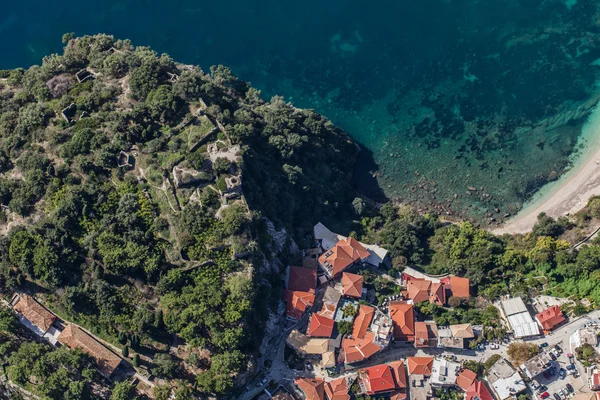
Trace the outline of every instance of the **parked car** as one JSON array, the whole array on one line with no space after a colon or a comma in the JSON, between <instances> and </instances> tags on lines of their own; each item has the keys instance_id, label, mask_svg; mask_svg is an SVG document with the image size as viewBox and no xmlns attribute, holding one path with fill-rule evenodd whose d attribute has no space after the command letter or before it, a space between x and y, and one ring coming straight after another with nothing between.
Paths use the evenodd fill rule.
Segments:
<instances>
[{"instance_id":1,"label":"parked car","mask_svg":"<svg viewBox=\"0 0 600 400\"><path fill-rule=\"evenodd\" d=\"M557 344L553 347L560 353L564 352L563 351L561 347Z\"/></svg>"},{"instance_id":2,"label":"parked car","mask_svg":"<svg viewBox=\"0 0 600 400\"><path fill-rule=\"evenodd\" d=\"M533 380L532 379L531 386L532 386L534 390L538 390L540 389L542 385L540 385L537 381Z\"/></svg>"},{"instance_id":3,"label":"parked car","mask_svg":"<svg viewBox=\"0 0 600 400\"><path fill-rule=\"evenodd\" d=\"M566 369L570 371L573 370L577 369L576 368L574 364L570 364L566 366Z\"/></svg>"},{"instance_id":4,"label":"parked car","mask_svg":"<svg viewBox=\"0 0 600 400\"><path fill-rule=\"evenodd\" d=\"M574 354L568 353L567 356L569 360L570 363L573 364L575 363L575 359L573 355Z\"/></svg>"},{"instance_id":5,"label":"parked car","mask_svg":"<svg viewBox=\"0 0 600 400\"><path fill-rule=\"evenodd\" d=\"M537 393L540 394L546 391L547 391L547 387L544 385L539 385L538 390L537 388Z\"/></svg>"},{"instance_id":6,"label":"parked car","mask_svg":"<svg viewBox=\"0 0 600 400\"><path fill-rule=\"evenodd\" d=\"M562 397L567 398L569 393L569 392L566 388L562 388L560 391L561 396L564 396Z\"/></svg>"},{"instance_id":7,"label":"parked car","mask_svg":"<svg viewBox=\"0 0 600 400\"><path fill-rule=\"evenodd\" d=\"M559 372L559 376L562 380L563 379L566 377L566 370L563 368L561 368Z\"/></svg>"},{"instance_id":8,"label":"parked car","mask_svg":"<svg viewBox=\"0 0 600 400\"><path fill-rule=\"evenodd\" d=\"M550 353L556 355L554 356L558 357L560 356L560 352L554 348L554 349L551 350Z\"/></svg>"},{"instance_id":9,"label":"parked car","mask_svg":"<svg viewBox=\"0 0 600 400\"><path fill-rule=\"evenodd\" d=\"M493 342L490 346L491 349L499 349L499 345L494 343Z\"/></svg>"},{"instance_id":10,"label":"parked car","mask_svg":"<svg viewBox=\"0 0 600 400\"><path fill-rule=\"evenodd\" d=\"M548 346L548 344L549 343L545 342L539 345L541 348L544 348Z\"/></svg>"},{"instance_id":11,"label":"parked car","mask_svg":"<svg viewBox=\"0 0 600 400\"><path fill-rule=\"evenodd\" d=\"M556 400L561 400L561 397L556 393L554 393L553 396L555 399Z\"/></svg>"},{"instance_id":12,"label":"parked car","mask_svg":"<svg viewBox=\"0 0 600 400\"><path fill-rule=\"evenodd\" d=\"M540 397L541 399L545 399L549 397L549 393L547 392L545 392L541 394Z\"/></svg>"},{"instance_id":13,"label":"parked car","mask_svg":"<svg viewBox=\"0 0 600 400\"><path fill-rule=\"evenodd\" d=\"M549 355L549 357L554 361L558 360L557 359L557 357L551 352L547 354Z\"/></svg>"},{"instance_id":14,"label":"parked car","mask_svg":"<svg viewBox=\"0 0 600 400\"><path fill-rule=\"evenodd\" d=\"M267 383L268 379L266 377L261 380L261 385L263 385Z\"/></svg>"},{"instance_id":15,"label":"parked car","mask_svg":"<svg viewBox=\"0 0 600 400\"><path fill-rule=\"evenodd\" d=\"M566 389L571 393L575 392L574 391L574 390L573 386L569 383L566 384Z\"/></svg>"}]
</instances>

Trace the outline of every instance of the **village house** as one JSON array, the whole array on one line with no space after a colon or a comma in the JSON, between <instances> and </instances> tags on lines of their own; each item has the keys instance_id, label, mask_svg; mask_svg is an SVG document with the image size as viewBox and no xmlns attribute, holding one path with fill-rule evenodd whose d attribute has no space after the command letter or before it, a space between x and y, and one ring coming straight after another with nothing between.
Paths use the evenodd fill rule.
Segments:
<instances>
[{"instance_id":1,"label":"village house","mask_svg":"<svg viewBox=\"0 0 600 400\"><path fill-rule=\"evenodd\" d=\"M297 320L301 318L313 305L315 298L315 293L317 278L316 270L294 266L290 266L286 272L286 289L284 292L284 298L286 303L288 319Z\"/></svg>"},{"instance_id":2,"label":"village house","mask_svg":"<svg viewBox=\"0 0 600 400\"><path fill-rule=\"evenodd\" d=\"M341 240L334 246L319 257L319 265L325 272L328 277L331 278L338 276L347 268L356 263L362 263L368 258L370 254L356 239L349 237L349 238Z\"/></svg>"},{"instance_id":3,"label":"village house","mask_svg":"<svg viewBox=\"0 0 600 400\"><path fill-rule=\"evenodd\" d=\"M295 378L295 384L305 396L306 400L325 400L325 383L322 379L316 378Z\"/></svg>"},{"instance_id":4,"label":"village house","mask_svg":"<svg viewBox=\"0 0 600 400\"><path fill-rule=\"evenodd\" d=\"M335 322L333 319L314 313L310 317L307 333L307 336L312 337L317 337L330 338L333 333Z\"/></svg>"},{"instance_id":5,"label":"village house","mask_svg":"<svg viewBox=\"0 0 600 400\"><path fill-rule=\"evenodd\" d=\"M588 385L591 390L595 390L596 391L600 390L600 372L597 368L593 367L595 368L589 373L588 381Z\"/></svg>"},{"instance_id":6,"label":"village house","mask_svg":"<svg viewBox=\"0 0 600 400\"><path fill-rule=\"evenodd\" d=\"M465 400L495 400L491 393L483 381L475 380L471 386L465 393Z\"/></svg>"},{"instance_id":7,"label":"village house","mask_svg":"<svg viewBox=\"0 0 600 400\"><path fill-rule=\"evenodd\" d=\"M414 344L416 348L436 347L438 342L438 332L436 323L433 321L428 321L424 322L415 322L415 339Z\"/></svg>"},{"instance_id":8,"label":"village house","mask_svg":"<svg viewBox=\"0 0 600 400\"><path fill-rule=\"evenodd\" d=\"M358 313L354 321L351 337L344 337L341 344L344 361L347 364L356 363L367 359L380 351L382 347L376 343L376 337L375 333L369 330L372 321L375 314L375 308L365 305L360 305Z\"/></svg>"},{"instance_id":9,"label":"village house","mask_svg":"<svg viewBox=\"0 0 600 400\"><path fill-rule=\"evenodd\" d=\"M598 337L596 332L594 328L588 327L583 327L574 332L573 337L572 335L574 348L580 347L585 344L588 344L593 346L597 346L598 342Z\"/></svg>"},{"instance_id":10,"label":"village house","mask_svg":"<svg viewBox=\"0 0 600 400\"><path fill-rule=\"evenodd\" d=\"M503 358L499 358L487 371L486 377L493 390L497 394L498 399L503 400L510 398L512 399L516 395L526 390L527 386L518 371L513 368L510 363Z\"/></svg>"},{"instance_id":11,"label":"village house","mask_svg":"<svg viewBox=\"0 0 600 400\"><path fill-rule=\"evenodd\" d=\"M348 297L352 298L359 299L363 297L363 277L360 275L343 272L341 282L343 288L342 291L342 295Z\"/></svg>"},{"instance_id":12,"label":"village house","mask_svg":"<svg viewBox=\"0 0 600 400\"><path fill-rule=\"evenodd\" d=\"M461 364L442 358L434 358L431 376L431 385L436 386L442 387L447 386L454 386L461 368Z\"/></svg>"},{"instance_id":13,"label":"village house","mask_svg":"<svg viewBox=\"0 0 600 400\"><path fill-rule=\"evenodd\" d=\"M335 319L336 312L338 308L338 305L342 296L341 292L342 292L341 286L339 283L334 285L329 285L327 286L323 295L322 304L321 309L318 314L331 319Z\"/></svg>"},{"instance_id":14,"label":"village house","mask_svg":"<svg viewBox=\"0 0 600 400\"><path fill-rule=\"evenodd\" d=\"M407 286L407 290L402 294L407 298L412 300L414 304L429 301L430 303L442 306L446 303L446 292L442 282L434 282L422 279L413 279L408 281Z\"/></svg>"},{"instance_id":15,"label":"village house","mask_svg":"<svg viewBox=\"0 0 600 400\"><path fill-rule=\"evenodd\" d=\"M389 315L393 323L393 336L396 341L410 342L414 342L415 338L415 323L414 306L406 302L398 301L394 301L389 303Z\"/></svg>"},{"instance_id":16,"label":"village house","mask_svg":"<svg viewBox=\"0 0 600 400\"><path fill-rule=\"evenodd\" d=\"M411 399L416 400L425 400L433 395L433 393L429 379L433 371L433 367L434 357L407 357L407 364L408 374L410 381L410 387Z\"/></svg>"},{"instance_id":17,"label":"village house","mask_svg":"<svg viewBox=\"0 0 600 400\"><path fill-rule=\"evenodd\" d=\"M286 339L286 344L302 357L317 360L324 366L330 367L331 363L332 353L335 354L335 343L333 340L326 338L312 338L294 329Z\"/></svg>"},{"instance_id":18,"label":"village house","mask_svg":"<svg viewBox=\"0 0 600 400\"><path fill-rule=\"evenodd\" d=\"M438 328L438 346L440 347L462 349L466 348L469 340L474 339L475 335L471 324L459 324L455 325L451 325L445 328Z\"/></svg>"},{"instance_id":19,"label":"village house","mask_svg":"<svg viewBox=\"0 0 600 400\"><path fill-rule=\"evenodd\" d=\"M407 391L406 373L403 361L397 361L389 364L382 364L373 366L359 371L361 393L371 396L372 395L380 396L386 394L392 398L399 399L405 399Z\"/></svg>"},{"instance_id":20,"label":"village house","mask_svg":"<svg viewBox=\"0 0 600 400\"><path fill-rule=\"evenodd\" d=\"M476 373L472 371L467 369L462 369L458 374L455 382L457 386L463 390L463 391L467 392L474 382L476 381L477 375Z\"/></svg>"},{"instance_id":21,"label":"village house","mask_svg":"<svg viewBox=\"0 0 600 400\"><path fill-rule=\"evenodd\" d=\"M562 323L567 320L566 318L558 305L554 305L544 310L536 315L536 319L540 326L544 332L549 332Z\"/></svg>"},{"instance_id":22,"label":"village house","mask_svg":"<svg viewBox=\"0 0 600 400\"><path fill-rule=\"evenodd\" d=\"M76 325L68 324L58 337L58 342L72 349L77 348L88 354L94 358L97 364L99 370L104 377L109 378L119 366L122 362L122 358L116 354L85 331Z\"/></svg>"},{"instance_id":23,"label":"village house","mask_svg":"<svg viewBox=\"0 0 600 400\"><path fill-rule=\"evenodd\" d=\"M552 367L552 362L548 355L542 352L534 357L525 362L520 367L524 374L531 379L533 379L539 375L546 371Z\"/></svg>"},{"instance_id":24,"label":"village house","mask_svg":"<svg viewBox=\"0 0 600 400\"><path fill-rule=\"evenodd\" d=\"M325 386L325 393L328 400L350 400L349 390L356 378L356 374L350 374L343 377L338 378L326 383Z\"/></svg>"},{"instance_id":25,"label":"village house","mask_svg":"<svg viewBox=\"0 0 600 400\"><path fill-rule=\"evenodd\" d=\"M20 295L15 295L11 302L12 307L17 313L21 323L37 335L45 339L52 344L56 345L58 336L61 332L53 325L58 318L51 312L38 302L32 297L26 294L22 294Z\"/></svg>"}]
</instances>

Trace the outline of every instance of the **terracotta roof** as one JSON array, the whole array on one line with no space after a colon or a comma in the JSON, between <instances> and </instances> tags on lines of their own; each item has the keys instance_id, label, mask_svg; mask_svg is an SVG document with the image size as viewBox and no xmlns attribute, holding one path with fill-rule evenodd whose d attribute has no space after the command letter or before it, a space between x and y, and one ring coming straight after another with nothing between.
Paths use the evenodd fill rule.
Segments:
<instances>
[{"instance_id":1,"label":"terracotta roof","mask_svg":"<svg viewBox=\"0 0 600 400\"><path fill-rule=\"evenodd\" d=\"M349 297L359 298L362 297L363 277L360 275L343 272L341 281L343 288L342 294Z\"/></svg>"},{"instance_id":2,"label":"terracotta roof","mask_svg":"<svg viewBox=\"0 0 600 400\"><path fill-rule=\"evenodd\" d=\"M489 390L482 381L475 380L471 386L470 386L465 395L465 400L494 400L494 399Z\"/></svg>"},{"instance_id":3,"label":"terracotta roof","mask_svg":"<svg viewBox=\"0 0 600 400\"><path fill-rule=\"evenodd\" d=\"M287 285L287 289L292 291L296 291L314 293L317 283L317 271L313 269L295 266L290 266L289 271L289 275Z\"/></svg>"},{"instance_id":4,"label":"terracotta roof","mask_svg":"<svg viewBox=\"0 0 600 400\"><path fill-rule=\"evenodd\" d=\"M325 391L329 400L350 400L351 398L348 392L348 386L345 378L342 377L326 383L325 387Z\"/></svg>"},{"instance_id":5,"label":"terracotta roof","mask_svg":"<svg viewBox=\"0 0 600 400\"><path fill-rule=\"evenodd\" d=\"M438 306L443 306L446 302L446 291L444 285L441 283L432 283L430 291L430 294L429 299L430 303L440 305Z\"/></svg>"},{"instance_id":6,"label":"terracotta roof","mask_svg":"<svg viewBox=\"0 0 600 400\"><path fill-rule=\"evenodd\" d=\"M456 379L456 383L459 387L465 391L467 391L471 386L476 379L477 376L476 373L470 370L466 369L463 369L465 370L460 371Z\"/></svg>"},{"instance_id":7,"label":"terracotta roof","mask_svg":"<svg viewBox=\"0 0 600 400\"><path fill-rule=\"evenodd\" d=\"M394 338L404 341L414 341L415 336L414 313L414 308L412 304L408 304L404 302L391 302L389 306L389 314L393 322Z\"/></svg>"},{"instance_id":8,"label":"terracotta roof","mask_svg":"<svg viewBox=\"0 0 600 400\"><path fill-rule=\"evenodd\" d=\"M418 375L431 375L433 366L433 361L434 361L433 357L407 357L408 374L411 375L415 374Z\"/></svg>"},{"instance_id":9,"label":"terracotta roof","mask_svg":"<svg viewBox=\"0 0 600 400\"><path fill-rule=\"evenodd\" d=\"M352 336L356 339L362 339L365 335L370 325L373 318L375 312L375 308L365 305L361 304L357 315L354 321L353 328Z\"/></svg>"},{"instance_id":10,"label":"terracotta roof","mask_svg":"<svg viewBox=\"0 0 600 400\"><path fill-rule=\"evenodd\" d=\"M470 283L469 279L455 276L452 276L449 278L450 282L450 286L451 296L456 297L470 297Z\"/></svg>"},{"instance_id":11,"label":"terracotta roof","mask_svg":"<svg viewBox=\"0 0 600 400\"><path fill-rule=\"evenodd\" d=\"M370 254L360 243L353 238L350 237L340 241L334 246L319 257L319 263L326 269L330 276L336 276L353 263L368 258Z\"/></svg>"},{"instance_id":12,"label":"terracotta roof","mask_svg":"<svg viewBox=\"0 0 600 400\"><path fill-rule=\"evenodd\" d=\"M433 322L415 322L415 346L419 348L422 347L433 347L437 346L437 325Z\"/></svg>"},{"instance_id":13,"label":"terracotta roof","mask_svg":"<svg viewBox=\"0 0 600 400\"><path fill-rule=\"evenodd\" d=\"M284 297L286 302L287 310L287 315L291 317L296 319L300 319L306 310L312 307L315 298L314 294L309 292L295 291L285 290Z\"/></svg>"},{"instance_id":14,"label":"terracotta roof","mask_svg":"<svg viewBox=\"0 0 600 400\"><path fill-rule=\"evenodd\" d=\"M332 335L334 327L335 321L332 319L322 316L318 314L311 314L310 321L307 333L308 336L319 337L324 337L328 338Z\"/></svg>"},{"instance_id":15,"label":"terracotta roof","mask_svg":"<svg viewBox=\"0 0 600 400\"><path fill-rule=\"evenodd\" d=\"M429 300L429 295L432 282L428 280L420 279L414 279L409 281L407 285L408 297L413 300L414 303L424 302Z\"/></svg>"},{"instance_id":16,"label":"terracotta roof","mask_svg":"<svg viewBox=\"0 0 600 400\"><path fill-rule=\"evenodd\" d=\"M287 338L286 343L292 347L297 351L303 354L307 354L322 355L328 352L330 347L331 341L330 339L320 338L311 338L305 335L297 330L293 330Z\"/></svg>"},{"instance_id":17,"label":"terracotta roof","mask_svg":"<svg viewBox=\"0 0 600 400\"><path fill-rule=\"evenodd\" d=\"M45 333L51 326L57 318L53 313L48 310L29 295L24 294L19 297L18 302L14 305L14 309L25 317L29 321L35 325Z\"/></svg>"},{"instance_id":18,"label":"terracotta roof","mask_svg":"<svg viewBox=\"0 0 600 400\"><path fill-rule=\"evenodd\" d=\"M407 382L406 369L403 361L397 361L391 362L389 364L393 371L395 376L396 388L407 388Z\"/></svg>"},{"instance_id":19,"label":"terracotta roof","mask_svg":"<svg viewBox=\"0 0 600 400\"><path fill-rule=\"evenodd\" d=\"M72 324L68 324L64 330L60 334L57 339L60 343L67 346L72 349L74 348L78 348L95 358L97 364L100 371L107 377L109 377L119 365L122 359L82 329Z\"/></svg>"},{"instance_id":20,"label":"terracotta roof","mask_svg":"<svg viewBox=\"0 0 600 400\"><path fill-rule=\"evenodd\" d=\"M536 318L539 322L544 330L549 331L553 329L553 328L566 320L565 316L560 309L559 306L555 305L537 314Z\"/></svg>"},{"instance_id":21,"label":"terracotta roof","mask_svg":"<svg viewBox=\"0 0 600 400\"><path fill-rule=\"evenodd\" d=\"M392 390L396 387L392 370L388 364L381 364L361 370L359 374L366 389L368 395L385 392L388 392Z\"/></svg>"},{"instance_id":22,"label":"terracotta roof","mask_svg":"<svg viewBox=\"0 0 600 400\"><path fill-rule=\"evenodd\" d=\"M307 400L325 400L325 384L323 380L317 378L313 379L307 378L296 378L295 383L301 390L304 394Z\"/></svg>"},{"instance_id":23,"label":"terracotta roof","mask_svg":"<svg viewBox=\"0 0 600 400\"><path fill-rule=\"evenodd\" d=\"M345 363L353 363L364 360L372 356L382 349L378 344L374 343L375 335L373 332L368 332L363 339L343 338L341 346L344 352Z\"/></svg>"},{"instance_id":24,"label":"terracotta roof","mask_svg":"<svg viewBox=\"0 0 600 400\"><path fill-rule=\"evenodd\" d=\"M389 400L403 400L407 399L407 394L405 390L397 390L390 393L390 395Z\"/></svg>"},{"instance_id":25,"label":"terracotta roof","mask_svg":"<svg viewBox=\"0 0 600 400\"><path fill-rule=\"evenodd\" d=\"M335 311L337 310L337 305L332 303L323 303L321 310L319 311L319 315L329 318L333 319L335 315Z\"/></svg>"},{"instance_id":26,"label":"terracotta roof","mask_svg":"<svg viewBox=\"0 0 600 400\"><path fill-rule=\"evenodd\" d=\"M470 339L475 337L472 326L471 324L458 324L454 325L450 325L449 328L451 331L453 337L455 338Z\"/></svg>"}]
</instances>

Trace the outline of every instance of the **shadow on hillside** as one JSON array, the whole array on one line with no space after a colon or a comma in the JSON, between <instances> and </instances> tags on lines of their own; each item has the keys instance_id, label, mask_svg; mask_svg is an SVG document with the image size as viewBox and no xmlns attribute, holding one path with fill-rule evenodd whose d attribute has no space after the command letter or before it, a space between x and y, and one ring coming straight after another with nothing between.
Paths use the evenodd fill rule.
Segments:
<instances>
[{"instance_id":1,"label":"shadow on hillside","mask_svg":"<svg viewBox=\"0 0 600 400\"><path fill-rule=\"evenodd\" d=\"M360 149L354 169L352 184L361 195L379 203L384 203L389 200L379 185L374 175L379 169L379 168L374 159L372 151L371 151L361 144L357 143Z\"/></svg>"}]
</instances>

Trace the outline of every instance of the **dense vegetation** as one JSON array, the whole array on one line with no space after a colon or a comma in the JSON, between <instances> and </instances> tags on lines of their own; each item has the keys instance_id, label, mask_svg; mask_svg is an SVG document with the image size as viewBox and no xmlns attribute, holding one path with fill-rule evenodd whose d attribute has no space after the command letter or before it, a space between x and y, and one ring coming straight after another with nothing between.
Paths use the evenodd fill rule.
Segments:
<instances>
[{"instance_id":1,"label":"dense vegetation","mask_svg":"<svg viewBox=\"0 0 600 400\"><path fill-rule=\"evenodd\" d=\"M600 289L596 283L600 275L600 245L596 239L574 251L571 246L586 235L582 232L590 231L589 227L597 225L600 207L600 199L593 198L585 209L570 219L563 217L557 221L543 214L539 215L538 222L532 232L526 235L506 235L498 237L468 222L458 224L444 223L435 215L419 215L409 207L386 204L379 210L367 207L363 211L360 225L355 224L356 234L367 242L377 242L391 252L393 270L400 271L407 265L417 265L427 273L436 274L450 273L469 278L479 294L488 299L496 299L505 294L532 297L540 293L578 299L586 298L600 304ZM578 303L573 310L577 315L586 310ZM380 291L387 284L379 280Z\"/></svg>"},{"instance_id":2,"label":"dense vegetation","mask_svg":"<svg viewBox=\"0 0 600 400\"><path fill-rule=\"evenodd\" d=\"M272 244L264 217L302 237L315 221L346 221L354 196L349 183L357 148L344 133L314 111L297 109L277 97L265 102L258 91L235 77L227 67L215 66L208 75L198 68L175 63L169 56L105 35L78 37L64 35L64 54L46 56L40 66L0 72L0 194L2 230L0 238L0 292L27 291L34 293L63 318L80 324L119 347L140 372L168 379L186 379L196 376L195 389L205 393L224 393L235 387L237 375L251 365L270 306L280 299L278 271L264 265L280 248ZM47 347L33 343L9 351L31 353L42 361L66 356L64 351L50 352ZM115 388L114 398L128 398L131 389L122 385ZM27 379L30 369L15 374L16 383ZM69 374L72 370L58 368L47 373ZM70 361L71 365L87 362L84 358ZM170 346L176 346L178 354L168 354ZM139 355L150 356L151 362L145 361Z\"/></svg>"}]
</instances>

